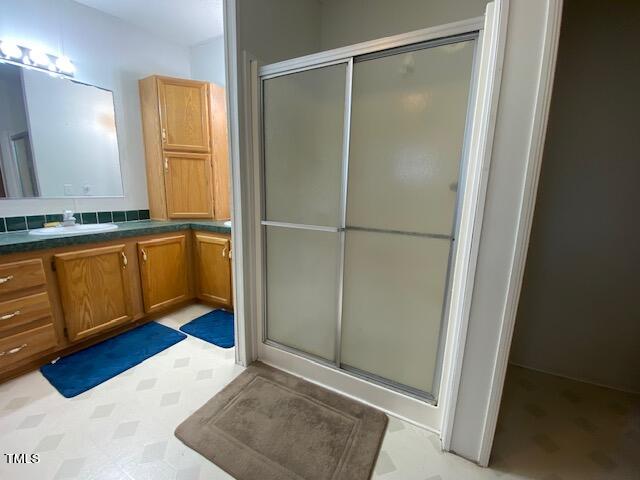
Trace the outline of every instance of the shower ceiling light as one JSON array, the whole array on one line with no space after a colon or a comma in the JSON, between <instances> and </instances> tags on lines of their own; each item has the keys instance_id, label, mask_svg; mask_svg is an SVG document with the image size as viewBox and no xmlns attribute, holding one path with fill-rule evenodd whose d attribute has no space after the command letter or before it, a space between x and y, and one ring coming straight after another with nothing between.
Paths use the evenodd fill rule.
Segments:
<instances>
[{"instance_id":1,"label":"shower ceiling light","mask_svg":"<svg viewBox=\"0 0 640 480\"><path fill-rule=\"evenodd\" d=\"M38 49L31 49L6 41L0 41L0 62L9 63L16 65L22 65L52 73L72 77L75 71L75 67L68 57L64 56L58 57Z\"/></svg>"}]
</instances>

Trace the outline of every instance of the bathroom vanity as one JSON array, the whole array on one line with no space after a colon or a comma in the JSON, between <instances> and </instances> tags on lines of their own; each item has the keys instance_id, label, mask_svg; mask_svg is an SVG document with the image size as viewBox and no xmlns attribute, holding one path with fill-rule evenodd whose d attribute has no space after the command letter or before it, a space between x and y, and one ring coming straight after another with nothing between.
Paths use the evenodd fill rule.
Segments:
<instances>
[{"instance_id":1,"label":"bathroom vanity","mask_svg":"<svg viewBox=\"0 0 640 480\"><path fill-rule=\"evenodd\" d=\"M173 222L141 221L118 225L118 229L102 233L70 236L58 235L44 238L24 233L0 234L0 382L39 366L67 353L81 349L132 328L172 309L197 301L229 309L233 308L231 281L231 250L230 228L217 221L195 221Z\"/></svg>"},{"instance_id":2,"label":"bathroom vanity","mask_svg":"<svg viewBox=\"0 0 640 480\"><path fill-rule=\"evenodd\" d=\"M67 354L94 344L191 302L199 301L232 310L230 226L223 221L230 219L230 200L225 91L221 86L199 80L154 75L138 81L127 69L126 82L109 83L121 74L110 73L104 86L82 82L88 72L54 71L49 68L23 68L22 59L0 57L0 200L0 348L0 382ZM147 184L148 209L142 192ZM120 69L109 61L105 68ZM42 213L65 209L63 214Z\"/></svg>"}]
</instances>

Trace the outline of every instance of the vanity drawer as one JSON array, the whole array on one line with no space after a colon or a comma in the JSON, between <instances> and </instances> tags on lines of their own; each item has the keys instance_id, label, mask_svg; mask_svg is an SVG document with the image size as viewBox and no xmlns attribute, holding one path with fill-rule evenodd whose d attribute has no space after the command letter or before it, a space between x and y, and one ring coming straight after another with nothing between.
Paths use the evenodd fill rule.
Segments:
<instances>
[{"instance_id":1,"label":"vanity drawer","mask_svg":"<svg viewBox=\"0 0 640 480\"><path fill-rule=\"evenodd\" d=\"M0 370L12 365L22 360L57 346L56 332L52 324L23 332L0 340Z\"/></svg>"},{"instance_id":2,"label":"vanity drawer","mask_svg":"<svg viewBox=\"0 0 640 480\"><path fill-rule=\"evenodd\" d=\"M5 331L22 326L34 321L47 317L51 318L52 314L47 292L41 292L11 300L0 302L0 337Z\"/></svg>"},{"instance_id":3,"label":"vanity drawer","mask_svg":"<svg viewBox=\"0 0 640 480\"><path fill-rule=\"evenodd\" d=\"M25 289L46 284L45 274L41 258L12 263L0 264L0 295L17 292Z\"/></svg>"}]
</instances>

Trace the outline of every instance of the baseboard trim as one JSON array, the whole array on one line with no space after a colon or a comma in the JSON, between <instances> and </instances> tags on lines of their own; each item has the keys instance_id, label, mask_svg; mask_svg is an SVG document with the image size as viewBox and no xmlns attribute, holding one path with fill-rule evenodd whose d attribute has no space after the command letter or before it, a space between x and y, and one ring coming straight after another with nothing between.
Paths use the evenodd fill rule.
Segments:
<instances>
[{"instance_id":1,"label":"baseboard trim","mask_svg":"<svg viewBox=\"0 0 640 480\"><path fill-rule=\"evenodd\" d=\"M605 388L621 392L636 395L640 395L640 391L636 391L617 386L601 383L585 378L575 377L554 371L533 367L510 361L508 365L511 365L529 370L554 376L591 385L603 388Z\"/></svg>"}]
</instances>

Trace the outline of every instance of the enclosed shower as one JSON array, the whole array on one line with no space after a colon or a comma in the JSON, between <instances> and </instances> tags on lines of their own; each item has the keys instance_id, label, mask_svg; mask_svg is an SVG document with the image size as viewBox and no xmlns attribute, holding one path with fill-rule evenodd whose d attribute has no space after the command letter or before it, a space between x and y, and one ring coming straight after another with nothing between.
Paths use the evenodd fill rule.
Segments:
<instances>
[{"instance_id":1,"label":"enclosed shower","mask_svg":"<svg viewBox=\"0 0 640 480\"><path fill-rule=\"evenodd\" d=\"M466 182L468 151L476 87L479 31L468 32L298 67L260 72L261 147L260 164L262 291L263 308L262 343L429 404L437 404L461 206Z\"/></svg>"}]
</instances>

